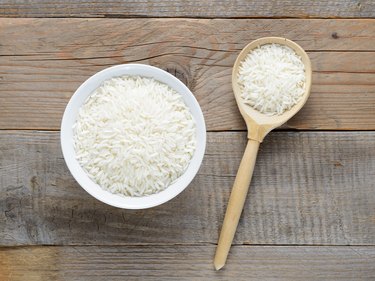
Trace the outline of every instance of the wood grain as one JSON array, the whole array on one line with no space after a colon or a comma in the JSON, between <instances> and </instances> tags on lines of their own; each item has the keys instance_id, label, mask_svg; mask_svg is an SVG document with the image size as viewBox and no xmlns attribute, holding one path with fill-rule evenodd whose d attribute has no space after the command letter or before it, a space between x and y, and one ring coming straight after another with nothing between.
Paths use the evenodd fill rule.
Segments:
<instances>
[{"instance_id":1,"label":"wood grain","mask_svg":"<svg viewBox=\"0 0 375 281\"><path fill-rule=\"evenodd\" d=\"M33 280L88 280L92 281L105 279L116 280L232 280L344 280L375 280L375 247L324 247L320 246L310 247L273 247L239 246L233 247L231 256L225 268L220 271L214 271L212 264L212 258L215 247L210 245L175 246L146 246L86 247L38 247L0 248L0 279L6 281Z\"/></svg>"},{"instance_id":2,"label":"wood grain","mask_svg":"<svg viewBox=\"0 0 375 281\"><path fill-rule=\"evenodd\" d=\"M245 126L236 106L231 87L231 69L238 53L249 42L260 37L273 35L284 36L297 42L309 52L313 66L313 84L311 96L302 112L290 121L284 128L311 130L375 130L375 20L198 20L176 19L93 20L75 19L0 19L0 129L32 129L55 130L59 129L63 111L71 95L83 81L96 72L112 65L131 62L151 64L167 70L187 84L196 96L203 110L209 131L236 130L246 130Z\"/></svg>"},{"instance_id":3,"label":"wood grain","mask_svg":"<svg viewBox=\"0 0 375 281\"><path fill-rule=\"evenodd\" d=\"M161 206L147 210L134 211L117 209L106 205L89 196L75 181L70 174L61 155L58 132L16 131L0 131L0 245L75 245L79 244L92 245L175 243L216 243L231 189L246 143L246 132L209 133L205 158L197 176L188 188L176 198ZM260 148L251 186L234 241L235 244L350 245L375 245L375 132L278 132L270 134Z\"/></svg>"},{"instance_id":4,"label":"wood grain","mask_svg":"<svg viewBox=\"0 0 375 281\"><path fill-rule=\"evenodd\" d=\"M23 0L19 1L3 0L0 3L0 17L116 17L204 17L208 18L265 17L307 18L311 17L326 18L368 18L375 17L375 6L374 2L370 0L352 1L348 0L334 1L329 0L317 1L302 1L292 0L270 1L248 1L244 0L232 1L217 0L211 1L206 0L204 1L194 0L190 1L176 0L171 1L167 0L158 1L154 0L150 1L135 0L127 1L123 0L99 1L87 1L83 0L77 1L70 0L66 1L60 0L49 1L35 0Z\"/></svg>"}]
</instances>

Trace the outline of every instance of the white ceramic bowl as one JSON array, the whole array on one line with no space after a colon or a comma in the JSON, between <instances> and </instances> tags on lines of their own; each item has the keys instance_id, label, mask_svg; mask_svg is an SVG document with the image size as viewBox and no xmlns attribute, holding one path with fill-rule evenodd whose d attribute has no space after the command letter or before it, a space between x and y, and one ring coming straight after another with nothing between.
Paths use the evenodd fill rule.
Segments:
<instances>
[{"instance_id":1,"label":"white ceramic bowl","mask_svg":"<svg viewBox=\"0 0 375 281\"><path fill-rule=\"evenodd\" d=\"M124 64L111 67L103 70L90 77L79 87L71 98L65 110L62 121L61 128L61 143L63 155L67 165L71 173L78 183L90 194L97 199L107 204L117 207L127 209L142 209L156 206L168 201L176 196L184 190L194 178L201 164L204 155L206 142L206 132L204 118L200 106L191 91L178 79L164 70L152 66L139 64ZM136 75L153 78L168 85L181 94L185 102L189 108L196 122L197 138L197 145L196 150L188 167L184 174L178 178L175 182L164 190L156 194L142 197L127 197L110 193L104 190L89 178L76 159L75 151L73 147L73 132L72 127L75 122L79 109L91 93L102 84L103 81L120 75Z\"/></svg>"}]
</instances>

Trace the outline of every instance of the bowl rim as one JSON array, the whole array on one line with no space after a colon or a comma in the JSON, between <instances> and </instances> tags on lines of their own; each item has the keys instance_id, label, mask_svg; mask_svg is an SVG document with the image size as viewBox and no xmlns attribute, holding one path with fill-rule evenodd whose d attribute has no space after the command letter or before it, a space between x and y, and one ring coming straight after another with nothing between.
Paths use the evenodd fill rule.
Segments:
<instances>
[{"instance_id":1,"label":"bowl rim","mask_svg":"<svg viewBox=\"0 0 375 281\"><path fill-rule=\"evenodd\" d=\"M121 64L106 68L94 74L84 81L77 89L71 97L64 111L61 124L60 137L60 141L63 157L68 168L73 177L83 189L96 199L102 202L115 207L126 209L144 209L154 207L162 204L172 199L181 193L191 182L195 177L202 163L206 147L206 129L204 117L200 105L193 94L188 87L177 78L164 70L154 66L143 64ZM197 144L196 149L187 169L180 177L164 190L155 194L139 197L133 197L114 194L101 188L98 184L91 180L75 158L75 153L72 140L73 131L72 127L75 121L79 109L96 88L100 86L105 80L123 75L135 75L152 78L168 85L181 94L193 117L196 123L196 130Z\"/></svg>"}]
</instances>

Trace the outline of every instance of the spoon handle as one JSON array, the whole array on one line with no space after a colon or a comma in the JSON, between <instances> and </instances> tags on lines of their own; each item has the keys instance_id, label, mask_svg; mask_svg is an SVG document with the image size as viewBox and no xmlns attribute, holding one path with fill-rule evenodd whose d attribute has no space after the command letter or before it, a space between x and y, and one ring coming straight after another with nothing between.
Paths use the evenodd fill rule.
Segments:
<instances>
[{"instance_id":1,"label":"spoon handle","mask_svg":"<svg viewBox=\"0 0 375 281\"><path fill-rule=\"evenodd\" d=\"M228 204L216 252L214 261L214 265L217 270L221 269L225 264L236 230L250 184L253 172L259 146L259 141L249 139L236 176Z\"/></svg>"}]
</instances>

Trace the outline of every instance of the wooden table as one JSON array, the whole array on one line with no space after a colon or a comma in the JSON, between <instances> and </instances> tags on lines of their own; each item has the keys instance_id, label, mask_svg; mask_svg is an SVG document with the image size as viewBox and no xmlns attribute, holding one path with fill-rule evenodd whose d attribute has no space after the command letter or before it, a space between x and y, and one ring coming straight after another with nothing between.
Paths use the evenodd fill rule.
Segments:
<instances>
[{"instance_id":1,"label":"wooden table","mask_svg":"<svg viewBox=\"0 0 375 281\"><path fill-rule=\"evenodd\" d=\"M375 280L375 2L370 0L354 1L297 1L293 0L269 1L167 1L82 1L0 0L0 280L317 280ZM112 65L131 62L144 63L163 68L181 79L195 94L204 112L208 133L207 150L200 172L187 190L170 202L150 210L132 211L113 208L93 199L75 182L64 163L59 142L59 129L63 111L71 95L84 80L96 72ZM270 134L261 147L248 197L226 267L218 272L214 271L212 261L227 202L246 140L245 125L237 109L231 88L231 68L238 53L249 42L257 38L271 35L287 37L297 42L309 53L313 67L313 83L311 97L302 111L279 130Z\"/></svg>"}]
</instances>

